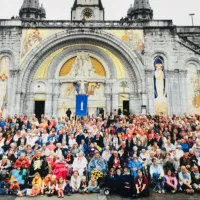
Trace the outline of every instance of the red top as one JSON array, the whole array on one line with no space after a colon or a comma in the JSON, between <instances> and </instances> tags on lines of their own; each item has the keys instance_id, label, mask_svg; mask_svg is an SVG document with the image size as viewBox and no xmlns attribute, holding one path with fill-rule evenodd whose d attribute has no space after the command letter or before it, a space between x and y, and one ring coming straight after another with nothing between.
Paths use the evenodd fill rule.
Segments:
<instances>
[{"instance_id":1,"label":"red top","mask_svg":"<svg viewBox=\"0 0 200 200\"><path fill-rule=\"evenodd\" d=\"M140 178L141 177L137 177L135 180L135 184L138 185L140 191L141 190L142 190L144 184L147 186L145 188L149 187L148 186L148 181L147 177L143 176Z\"/></svg>"}]
</instances>

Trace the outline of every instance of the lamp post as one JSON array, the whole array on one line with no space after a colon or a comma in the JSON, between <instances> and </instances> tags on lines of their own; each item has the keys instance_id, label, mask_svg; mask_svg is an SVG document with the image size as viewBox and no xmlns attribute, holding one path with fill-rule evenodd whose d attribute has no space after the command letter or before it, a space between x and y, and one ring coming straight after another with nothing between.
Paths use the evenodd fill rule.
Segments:
<instances>
[{"instance_id":1,"label":"lamp post","mask_svg":"<svg viewBox=\"0 0 200 200\"><path fill-rule=\"evenodd\" d=\"M196 14L192 13L188 15L192 16L191 17L192 21L192 26L194 26L194 15Z\"/></svg>"}]
</instances>

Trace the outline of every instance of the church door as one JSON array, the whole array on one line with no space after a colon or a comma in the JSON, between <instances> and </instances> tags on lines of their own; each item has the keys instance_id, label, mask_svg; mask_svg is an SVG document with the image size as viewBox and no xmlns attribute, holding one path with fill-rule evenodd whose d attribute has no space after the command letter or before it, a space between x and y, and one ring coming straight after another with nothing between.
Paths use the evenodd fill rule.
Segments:
<instances>
[{"instance_id":1,"label":"church door","mask_svg":"<svg viewBox=\"0 0 200 200\"><path fill-rule=\"evenodd\" d=\"M125 115L129 115L129 101L123 101L123 112Z\"/></svg>"},{"instance_id":2,"label":"church door","mask_svg":"<svg viewBox=\"0 0 200 200\"><path fill-rule=\"evenodd\" d=\"M45 101L35 101L35 114L39 121L41 119L41 115L44 114L45 108Z\"/></svg>"}]
</instances>

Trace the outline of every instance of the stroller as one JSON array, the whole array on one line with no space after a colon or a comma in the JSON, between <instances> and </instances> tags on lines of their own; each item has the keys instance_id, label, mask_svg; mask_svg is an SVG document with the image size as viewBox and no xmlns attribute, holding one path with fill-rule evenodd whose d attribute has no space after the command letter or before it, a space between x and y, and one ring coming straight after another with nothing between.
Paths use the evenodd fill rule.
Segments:
<instances>
[{"instance_id":1,"label":"stroller","mask_svg":"<svg viewBox=\"0 0 200 200\"><path fill-rule=\"evenodd\" d=\"M107 196L111 194L111 192L114 193L116 193L123 197L131 197L133 194L133 179L131 175L121 175L123 176L115 177L106 176L104 186L104 194Z\"/></svg>"}]
</instances>

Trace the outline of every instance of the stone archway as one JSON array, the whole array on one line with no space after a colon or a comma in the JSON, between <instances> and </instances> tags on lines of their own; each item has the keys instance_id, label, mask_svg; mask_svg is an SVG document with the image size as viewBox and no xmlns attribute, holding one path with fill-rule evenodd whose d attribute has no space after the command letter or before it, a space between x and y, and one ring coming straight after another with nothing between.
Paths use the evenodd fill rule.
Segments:
<instances>
[{"instance_id":1,"label":"stone archway","mask_svg":"<svg viewBox=\"0 0 200 200\"><path fill-rule=\"evenodd\" d=\"M106 33L102 31L96 31L92 32L88 30L82 30L82 33L78 30L72 30L70 31L64 31L54 35L39 44L36 49L32 50L26 58L23 63L21 67L22 71L21 70L20 78L18 83L18 87L17 98L17 113L26 109L24 105L25 102L29 102L28 106L33 107L30 103L33 95L29 89L30 87L30 83L35 72L45 58L46 58L54 51L65 46L67 44L77 44L81 43L82 44L86 43L98 45L106 48L115 53L124 64L129 75L130 79L132 83L131 88L132 86L132 93L145 93L145 74L141 62L133 51L128 47L120 40L114 36L110 34ZM34 109L30 109L28 114L32 113ZM49 80L49 82L54 82L53 80ZM24 109L21 108L24 107Z\"/></svg>"}]
</instances>

